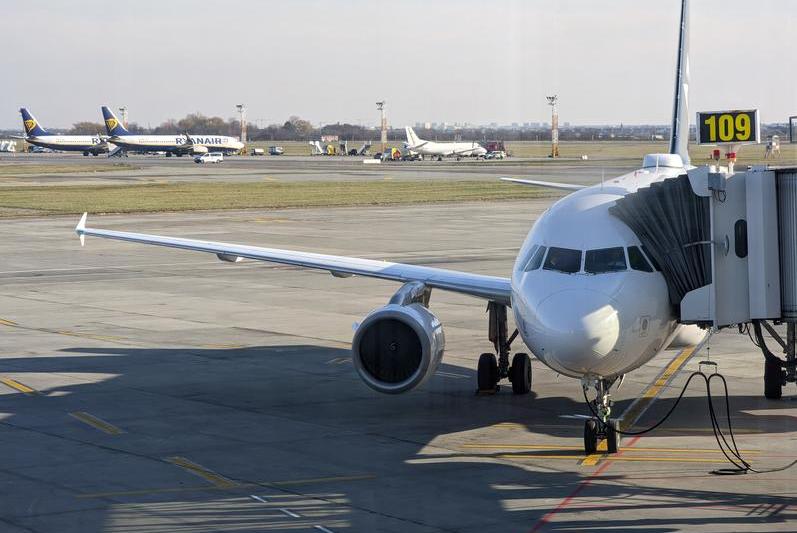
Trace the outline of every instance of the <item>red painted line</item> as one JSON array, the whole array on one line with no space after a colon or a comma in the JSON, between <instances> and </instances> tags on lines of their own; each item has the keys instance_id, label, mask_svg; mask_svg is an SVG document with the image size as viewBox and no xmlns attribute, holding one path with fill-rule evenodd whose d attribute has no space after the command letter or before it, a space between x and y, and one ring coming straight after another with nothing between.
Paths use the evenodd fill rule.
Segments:
<instances>
[{"instance_id":1,"label":"red painted line","mask_svg":"<svg viewBox=\"0 0 797 533\"><path fill-rule=\"evenodd\" d=\"M605 462L596 470L586 478L582 480L570 494L566 497L553 509L540 518L530 531L529 533L535 533L539 531L545 526L560 512L569 506L575 498L606 470L613 463L610 459ZM635 436L624 446L627 448L633 447L639 440L642 436ZM621 450L617 455L623 454Z\"/></svg>"}]
</instances>

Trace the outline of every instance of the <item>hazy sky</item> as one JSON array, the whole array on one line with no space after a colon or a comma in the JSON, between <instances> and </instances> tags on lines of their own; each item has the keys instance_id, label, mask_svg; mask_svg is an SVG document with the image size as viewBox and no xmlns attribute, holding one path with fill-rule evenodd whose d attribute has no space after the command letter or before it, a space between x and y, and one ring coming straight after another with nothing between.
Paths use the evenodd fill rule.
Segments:
<instances>
[{"instance_id":1,"label":"hazy sky","mask_svg":"<svg viewBox=\"0 0 797 533\"><path fill-rule=\"evenodd\" d=\"M560 120L576 123L668 123L671 107L680 0L486 0L328 1L291 0L269 1L140 0L128 2L54 1L0 1L1 84L0 128L21 127L17 108L27 105L45 126L65 127L82 120L100 121L100 105L128 105L131 121L152 125L193 112L232 117L237 103L247 104L249 120L274 124L296 114L313 122L378 123L374 101L386 98L389 121L394 126L424 122L506 123L550 120L544 95L556 93L560 96ZM797 112L797 0L691 0L691 104L693 111L758 106L764 122L782 122Z\"/></svg>"}]
</instances>

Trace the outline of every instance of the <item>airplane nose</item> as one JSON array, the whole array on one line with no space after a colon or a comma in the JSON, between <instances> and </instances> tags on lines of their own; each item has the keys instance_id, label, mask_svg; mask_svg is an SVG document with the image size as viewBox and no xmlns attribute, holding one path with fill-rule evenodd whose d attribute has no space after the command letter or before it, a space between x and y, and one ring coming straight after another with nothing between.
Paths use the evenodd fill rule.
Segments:
<instances>
[{"instance_id":1,"label":"airplane nose","mask_svg":"<svg viewBox=\"0 0 797 533\"><path fill-rule=\"evenodd\" d=\"M551 295L540 303L537 313L540 322L541 344L540 348L544 358L554 366L575 373L600 373L600 362L620 349L621 326L616 304L610 296L594 290L581 289L577 290L562 290Z\"/></svg>"}]
</instances>

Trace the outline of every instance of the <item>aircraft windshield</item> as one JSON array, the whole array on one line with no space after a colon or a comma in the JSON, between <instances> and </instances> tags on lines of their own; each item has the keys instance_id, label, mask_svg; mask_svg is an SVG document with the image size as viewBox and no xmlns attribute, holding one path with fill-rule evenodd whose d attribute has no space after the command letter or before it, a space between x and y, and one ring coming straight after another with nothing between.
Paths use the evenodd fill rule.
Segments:
<instances>
[{"instance_id":1,"label":"aircraft windshield","mask_svg":"<svg viewBox=\"0 0 797 533\"><path fill-rule=\"evenodd\" d=\"M585 262L585 272L593 274L623 271L627 269L624 250L622 247L609 248L590 250L586 251Z\"/></svg>"},{"instance_id":2,"label":"aircraft windshield","mask_svg":"<svg viewBox=\"0 0 797 533\"><path fill-rule=\"evenodd\" d=\"M525 266L523 270L528 272L537 269L541 266L543 258L548 247L543 246L535 245L530 256L529 260Z\"/></svg>"},{"instance_id":3,"label":"aircraft windshield","mask_svg":"<svg viewBox=\"0 0 797 533\"><path fill-rule=\"evenodd\" d=\"M579 272L581 268L581 258L582 254L581 250L567 249L563 248L551 247L545 260L543 270L552 270L570 274Z\"/></svg>"},{"instance_id":4,"label":"aircraft windshield","mask_svg":"<svg viewBox=\"0 0 797 533\"><path fill-rule=\"evenodd\" d=\"M652 266L650 265L640 249L636 246L632 246L628 248L628 256L631 269L646 272L653 272Z\"/></svg>"}]
</instances>

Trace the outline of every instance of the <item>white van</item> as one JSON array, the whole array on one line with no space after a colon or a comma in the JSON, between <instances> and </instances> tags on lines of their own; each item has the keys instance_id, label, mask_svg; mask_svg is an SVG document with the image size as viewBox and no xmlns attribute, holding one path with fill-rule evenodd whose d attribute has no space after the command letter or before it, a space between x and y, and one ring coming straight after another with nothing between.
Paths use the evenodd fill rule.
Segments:
<instances>
[{"instance_id":1,"label":"white van","mask_svg":"<svg viewBox=\"0 0 797 533\"><path fill-rule=\"evenodd\" d=\"M219 163L224 161L223 153L219 152L209 152L194 157L195 163Z\"/></svg>"}]
</instances>

